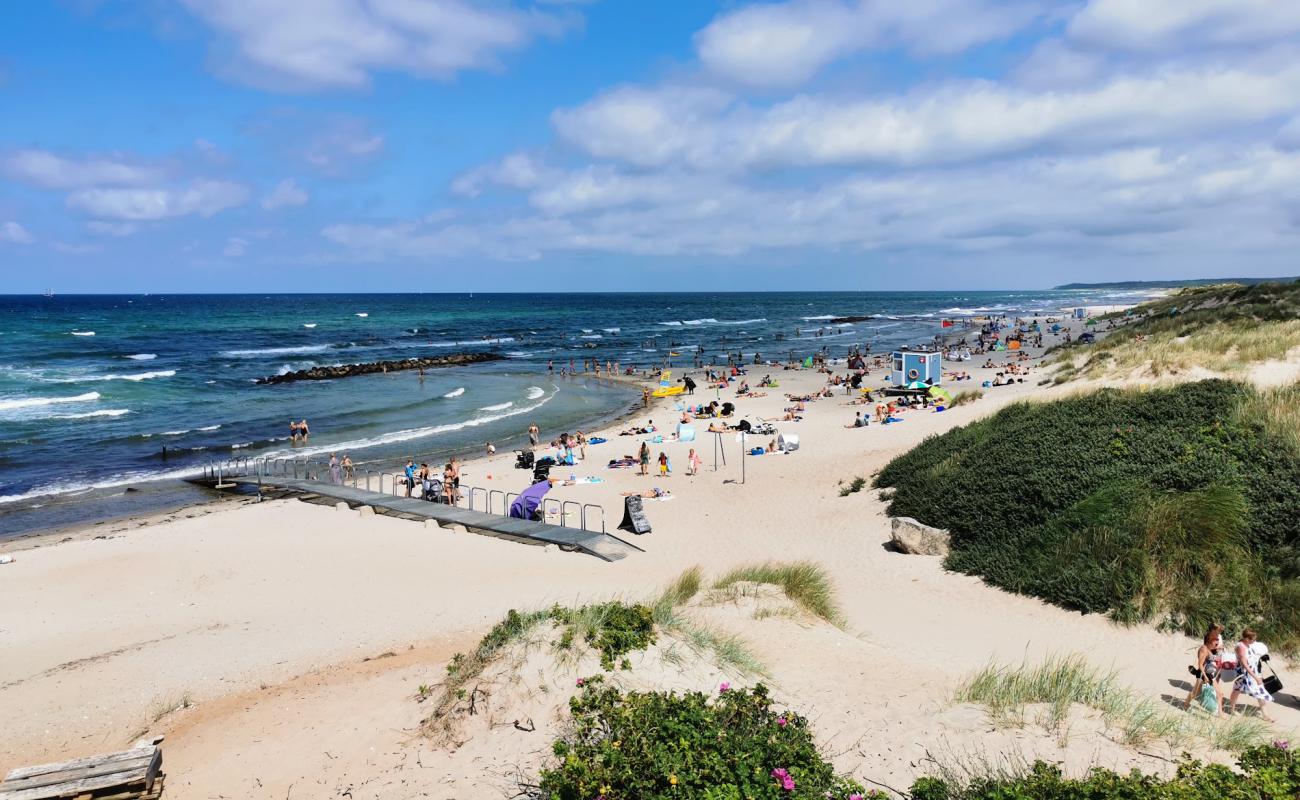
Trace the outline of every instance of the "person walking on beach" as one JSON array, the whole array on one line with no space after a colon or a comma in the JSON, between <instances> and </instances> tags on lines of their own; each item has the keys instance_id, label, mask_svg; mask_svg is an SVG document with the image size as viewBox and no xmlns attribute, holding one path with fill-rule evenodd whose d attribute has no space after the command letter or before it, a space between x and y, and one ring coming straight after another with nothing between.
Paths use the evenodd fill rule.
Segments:
<instances>
[{"instance_id":1,"label":"person walking on beach","mask_svg":"<svg viewBox=\"0 0 1300 800\"><path fill-rule=\"evenodd\" d=\"M1222 625L1211 624L1197 650L1195 663L1191 668L1196 678L1196 681L1184 702L1184 708L1189 709L1192 702L1199 697L1204 686L1209 686L1213 691L1215 702L1215 716L1222 716L1222 699L1219 693L1217 682L1219 671L1218 663L1222 655Z\"/></svg>"},{"instance_id":2,"label":"person walking on beach","mask_svg":"<svg viewBox=\"0 0 1300 800\"><path fill-rule=\"evenodd\" d=\"M345 453L342 458L341 465L345 480L350 481L355 481L355 474L354 465L349 455Z\"/></svg>"},{"instance_id":3,"label":"person walking on beach","mask_svg":"<svg viewBox=\"0 0 1300 800\"><path fill-rule=\"evenodd\" d=\"M453 496L454 500L458 501L460 497L459 489L461 474L461 466L458 457L453 456L449 464L452 471L452 476Z\"/></svg>"},{"instance_id":4,"label":"person walking on beach","mask_svg":"<svg viewBox=\"0 0 1300 800\"><path fill-rule=\"evenodd\" d=\"M331 478L331 482L337 485L342 485L342 470L340 462L335 453L330 453L329 470Z\"/></svg>"},{"instance_id":5,"label":"person walking on beach","mask_svg":"<svg viewBox=\"0 0 1300 800\"><path fill-rule=\"evenodd\" d=\"M643 404L645 408L648 408L650 403L650 392L648 388L643 388Z\"/></svg>"},{"instance_id":6,"label":"person walking on beach","mask_svg":"<svg viewBox=\"0 0 1300 800\"><path fill-rule=\"evenodd\" d=\"M702 459L694 448L690 448L687 460L688 470L687 475L692 477L698 475L700 467L702 463Z\"/></svg>"},{"instance_id":7,"label":"person walking on beach","mask_svg":"<svg viewBox=\"0 0 1300 800\"><path fill-rule=\"evenodd\" d=\"M534 448L538 445L540 430L534 421L530 425L527 432L529 437L530 446Z\"/></svg>"},{"instance_id":8,"label":"person walking on beach","mask_svg":"<svg viewBox=\"0 0 1300 800\"><path fill-rule=\"evenodd\" d=\"M660 477L669 477L671 473L671 470L668 457L664 451L661 451L658 458L659 472Z\"/></svg>"},{"instance_id":9,"label":"person walking on beach","mask_svg":"<svg viewBox=\"0 0 1300 800\"><path fill-rule=\"evenodd\" d=\"M580 430L576 432L575 441L579 449L579 457L584 461L586 460L587 456L586 446L588 441L586 435Z\"/></svg>"},{"instance_id":10,"label":"person walking on beach","mask_svg":"<svg viewBox=\"0 0 1300 800\"><path fill-rule=\"evenodd\" d=\"M298 429L302 442L306 442L309 438L310 433L308 423L306 419L303 419L299 422Z\"/></svg>"},{"instance_id":11,"label":"person walking on beach","mask_svg":"<svg viewBox=\"0 0 1300 800\"><path fill-rule=\"evenodd\" d=\"M1260 674L1261 662L1268 657L1267 648L1257 640L1257 634L1252 628L1246 628L1235 648L1238 676L1234 682L1228 705L1228 714L1236 714L1236 703L1240 694L1245 693L1255 698L1259 707L1259 716L1266 722L1274 722L1265 712L1266 704L1272 702L1272 696L1264 687L1264 682Z\"/></svg>"},{"instance_id":12,"label":"person walking on beach","mask_svg":"<svg viewBox=\"0 0 1300 800\"><path fill-rule=\"evenodd\" d=\"M642 442L639 452L638 458L640 469L640 475L644 476L648 474L648 469L650 461L650 450L646 442Z\"/></svg>"}]
</instances>

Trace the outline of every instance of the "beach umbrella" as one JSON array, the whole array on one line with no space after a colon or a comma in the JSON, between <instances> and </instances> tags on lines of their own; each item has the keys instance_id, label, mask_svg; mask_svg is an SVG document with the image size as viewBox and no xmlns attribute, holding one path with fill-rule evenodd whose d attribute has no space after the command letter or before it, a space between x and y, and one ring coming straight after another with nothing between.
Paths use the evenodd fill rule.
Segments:
<instances>
[{"instance_id":1,"label":"beach umbrella","mask_svg":"<svg viewBox=\"0 0 1300 800\"><path fill-rule=\"evenodd\" d=\"M1095 319L1088 319L1084 325L1091 326L1098 324L1098 321Z\"/></svg>"},{"instance_id":2,"label":"beach umbrella","mask_svg":"<svg viewBox=\"0 0 1300 800\"><path fill-rule=\"evenodd\" d=\"M907 384L905 388L912 389L924 389L929 388L927 383L917 380L919 381L914 381Z\"/></svg>"},{"instance_id":3,"label":"beach umbrella","mask_svg":"<svg viewBox=\"0 0 1300 800\"><path fill-rule=\"evenodd\" d=\"M951 394L946 390L938 386L934 386L929 389L929 394L932 398L945 400L950 403L952 400Z\"/></svg>"}]
</instances>

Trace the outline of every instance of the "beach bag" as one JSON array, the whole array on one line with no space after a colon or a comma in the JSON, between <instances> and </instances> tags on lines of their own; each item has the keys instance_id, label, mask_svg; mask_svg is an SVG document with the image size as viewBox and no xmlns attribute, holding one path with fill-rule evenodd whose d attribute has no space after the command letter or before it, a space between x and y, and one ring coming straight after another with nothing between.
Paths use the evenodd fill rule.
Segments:
<instances>
[{"instance_id":1,"label":"beach bag","mask_svg":"<svg viewBox=\"0 0 1300 800\"><path fill-rule=\"evenodd\" d=\"M1271 665L1265 660L1268 665L1271 674L1263 679L1262 686L1271 695L1277 695L1284 688L1283 683Z\"/></svg>"},{"instance_id":2,"label":"beach bag","mask_svg":"<svg viewBox=\"0 0 1300 800\"><path fill-rule=\"evenodd\" d=\"M1218 699L1213 687L1207 684L1202 686L1198 699L1198 704L1208 712L1213 713L1217 711Z\"/></svg>"}]
</instances>

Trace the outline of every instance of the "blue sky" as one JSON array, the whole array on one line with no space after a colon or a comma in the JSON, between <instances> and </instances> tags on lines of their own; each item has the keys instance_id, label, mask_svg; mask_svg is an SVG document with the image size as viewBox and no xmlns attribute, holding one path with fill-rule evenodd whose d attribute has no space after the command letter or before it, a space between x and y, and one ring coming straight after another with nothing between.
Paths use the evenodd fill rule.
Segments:
<instances>
[{"instance_id":1,"label":"blue sky","mask_svg":"<svg viewBox=\"0 0 1300 800\"><path fill-rule=\"evenodd\" d=\"M1298 274L1300 262L1300 2L1277 0L793 0L786 2L506 2L455 0L72 0L10 4L0 31L0 291L480 291L534 287L552 290L1037 288L1069 281Z\"/></svg>"}]
</instances>

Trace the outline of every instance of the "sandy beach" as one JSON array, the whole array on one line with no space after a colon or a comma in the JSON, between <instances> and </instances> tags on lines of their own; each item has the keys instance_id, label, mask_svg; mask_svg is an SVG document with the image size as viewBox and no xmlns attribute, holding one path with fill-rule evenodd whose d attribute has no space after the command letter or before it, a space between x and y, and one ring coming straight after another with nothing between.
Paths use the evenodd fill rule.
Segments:
<instances>
[{"instance_id":1,"label":"sandy beach","mask_svg":"<svg viewBox=\"0 0 1300 800\"><path fill-rule=\"evenodd\" d=\"M745 459L733 433L721 436L727 463L714 466L714 436L701 431L698 442L652 444L669 455L675 470L667 479L606 468L608 460L634 454L642 436L619 436L620 426L586 433L605 437L579 466L555 468L554 477L599 477L603 482L556 487L549 497L603 505L611 530L620 520L623 492L665 487L673 498L644 502L654 531L633 541L645 550L616 563L477 535L428 530L418 523L286 499L261 502L236 498L143 521L119 521L75 533L23 540L4 550L16 556L0 573L0 769L118 749L146 733L166 735L167 797L503 797L548 754L554 719L534 718L536 732L490 726L453 749L436 747L419 736L418 686L440 682L451 655L470 648L506 611L612 598L647 599L680 572L697 564L710 576L753 562L807 560L823 566L835 583L845 619L842 628L781 617L755 619L746 601L699 609L699 613L745 639L764 662L776 695L811 718L837 767L890 786L905 787L941 746L957 754L1012 752L1056 760L1075 770L1091 764L1167 772L1177 753L1153 744L1138 752L1107 737L1095 720L1079 718L1066 741L1027 727L995 730L978 708L950 703L951 690L963 677L991 661L1015 663L1078 652L1143 695L1181 703L1195 640L1144 626L1122 627L1099 615L1082 615L986 586L977 578L945 572L938 558L893 553L885 504L871 488L841 497L840 484L872 474L923 439L1019 402L1076 393L1077 386L1039 386L1041 349L1027 349L1034 359L1023 383L985 389L981 400L944 411L906 410L897 424L851 428L855 410L870 414L872 406L850 405L844 392L809 403L802 421L776 423L781 432L799 434L800 450ZM736 400L735 392L697 388L694 400L728 399L750 420L780 418L791 394L815 393L828 379L821 372L752 365L747 380L763 397ZM517 492L530 481L509 451L465 464L464 484ZM660 663L636 674L662 675L663 685L708 689L722 674L697 663L674 674ZM658 400L634 420L671 430L679 414L669 400ZM994 373L979 355L960 365L974 380L944 384L952 391L975 389ZM1300 725L1300 712L1288 697L1272 711L1280 737ZM692 445L705 460L698 477L684 474ZM882 386L888 374L874 368L867 385ZM538 709L558 709L564 698L557 692ZM780 388L757 389L766 373Z\"/></svg>"}]
</instances>

